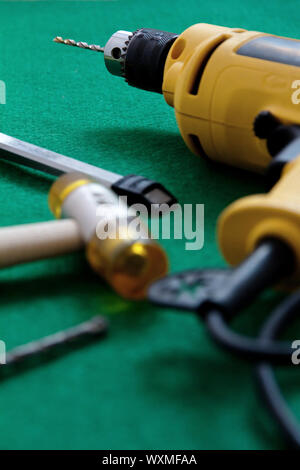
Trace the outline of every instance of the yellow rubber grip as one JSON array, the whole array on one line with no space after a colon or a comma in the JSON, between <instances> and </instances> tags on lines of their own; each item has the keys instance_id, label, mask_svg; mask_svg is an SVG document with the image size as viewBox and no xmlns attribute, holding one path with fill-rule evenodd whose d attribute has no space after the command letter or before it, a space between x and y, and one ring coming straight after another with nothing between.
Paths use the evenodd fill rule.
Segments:
<instances>
[{"instance_id":1,"label":"yellow rubber grip","mask_svg":"<svg viewBox=\"0 0 300 470\"><path fill-rule=\"evenodd\" d=\"M245 259L255 248L262 239L268 237L276 237L287 243L294 250L296 262L296 272L290 281L297 285L300 281L300 166L300 156L284 167L281 177L269 193L245 197L231 204L221 215L218 222L218 237L220 248L226 260L232 265L236 265Z\"/></svg>"}]
</instances>

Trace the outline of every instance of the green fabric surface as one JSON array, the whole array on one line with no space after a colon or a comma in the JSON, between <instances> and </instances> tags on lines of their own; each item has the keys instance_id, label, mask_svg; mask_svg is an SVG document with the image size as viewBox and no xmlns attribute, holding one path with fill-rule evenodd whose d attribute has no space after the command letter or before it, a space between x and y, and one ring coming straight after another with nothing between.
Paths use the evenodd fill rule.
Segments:
<instances>
[{"instance_id":1,"label":"green fabric surface","mask_svg":"<svg viewBox=\"0 0 300 470\"><path fill-rule=\"evenodd\" d=\"M129 302L117 297L105 283L91 273L82 253L7 269L0 271L1 312L0 319L0 339L5 340L9 348L77 324L99 313L108 316L112 326L106 339L0 382L0 449L266 449L283 447L282 439L258 398L252 379L252 367L220 351L208 338L204 326L192 315L153 307L145 302ZM135 173L159 180L176 195L181 203L205 203L205 244L201 252L185 251L184 240L162 240L173 271L196 267L225 266L214 238L217 216L227 205L241 196L266 190L262 180L256 175L207 163L191 154L180 137L173 112L160 95L138 90L127 86L124 81L108 74L100 54L54 44L51 39L56 35L102 44L118 29L134 30L140 27L151 27L179 33L192 24L201 22L252 29L293 37L298 36L298 4L291 0L198 1L166 0L109 1L0 1L0 77L7 85L7 104L0 106L0 131L21 139L122 174ZM31 170L0 162L0 226L51 220L47 197L52 178ZM278 293L268 292L235 322L235 328L254 335L265 316L281 297ZM293 409L300 414L300 402L293 373L286 371L284 384Z\"/></svg>"}]
</instances>

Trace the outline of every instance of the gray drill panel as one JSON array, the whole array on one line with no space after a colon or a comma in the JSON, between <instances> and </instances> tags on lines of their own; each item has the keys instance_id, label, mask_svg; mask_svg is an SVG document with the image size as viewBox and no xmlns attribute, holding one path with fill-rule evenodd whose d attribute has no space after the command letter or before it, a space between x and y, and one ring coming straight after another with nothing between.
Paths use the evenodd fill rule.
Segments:
<instances>
[{"instance_id":1,"label":"gray drill panel","mask_svg":"<svg viewBox=\"0 0 300 470\"><path fill-rule=\"evenodd\" d=\"M300 41L272 36L262 36L249 41L237 50L237 54L250 57L266 60L294 66L300 66Z\"/></svg>"}]
</instances>

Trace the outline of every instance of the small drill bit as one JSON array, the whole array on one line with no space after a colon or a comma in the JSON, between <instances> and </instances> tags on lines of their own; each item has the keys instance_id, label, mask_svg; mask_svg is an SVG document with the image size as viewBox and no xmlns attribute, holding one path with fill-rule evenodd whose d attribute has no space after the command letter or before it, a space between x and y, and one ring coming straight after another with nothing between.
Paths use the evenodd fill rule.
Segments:
<instances>
[{"instance_id":1,"label":"small drill bit","mask_svg":"<svg viewBox=\"0 0 300 470\"><path fill-rule=\"evenodd\" d=\"M26 344L21 346L18 346L7 353L5 363L0 366L0 376L1 378L7 374L9 375L13 373L13 369L21 367L27 368L33 360L38 357L40 363L69 351L68 345L74 348L78 346L100 338L107 332L108 326L106 319L98 315L89 320L67 329ZM35 366L39 362L34 362Z\"/></svg>"},{"instance_id":2,"label":"small drill bit","mask_svg":"<svg viewBox=\"0 0 300 470\"><path fill-rule=\"evenodd\" d=\"M54 38L53 41L59 43L76 47L82 48L104 53L104 47L100 47L99 45L92 44L90 45L85 42L77 42L71 39L63 39L62 37L58 37L58 36Z\"/></svg>"}]
</instances>

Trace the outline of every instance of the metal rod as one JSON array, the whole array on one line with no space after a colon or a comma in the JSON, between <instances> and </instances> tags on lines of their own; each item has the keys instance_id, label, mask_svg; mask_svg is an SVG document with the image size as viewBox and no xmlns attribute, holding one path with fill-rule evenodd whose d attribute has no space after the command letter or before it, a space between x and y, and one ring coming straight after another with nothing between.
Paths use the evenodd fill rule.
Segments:
<instances>
[{"instance_id":1,"label":"metal rod","mask_svg":"<svg viewBox=\"0 0 300 470\"><path fill-rule=\"evenodd\" d=\"M98 339L106 333L108 328L108 323L104 317L97 315L89 320L62 331L60 331L49 336L44 337L37 340L15 348L7 352L5 360L5 363L0 366L0 374L12 366L20 365L37 356L41 356L41 359L46 357L51 352L57 351L62 352L61 348L70 345L78 346L79 343Z\"/></svg>"},{"instance_id":2,"label":"metal rod","mask_svg":"<svg viewBox=\"0 0 300 470\"><path fill-rule=\"evenodd\" d=\"M83 162L25 142L4 134L0 132L0 158L2 157L9 161L23 165L35 169L40 170L53 175L58 176L64 173L75 172L79 172L91 177L96 181L105 186L110 187L119 180L122 179L122 175L117 174Z\"/></svg>"}]
</instances>

